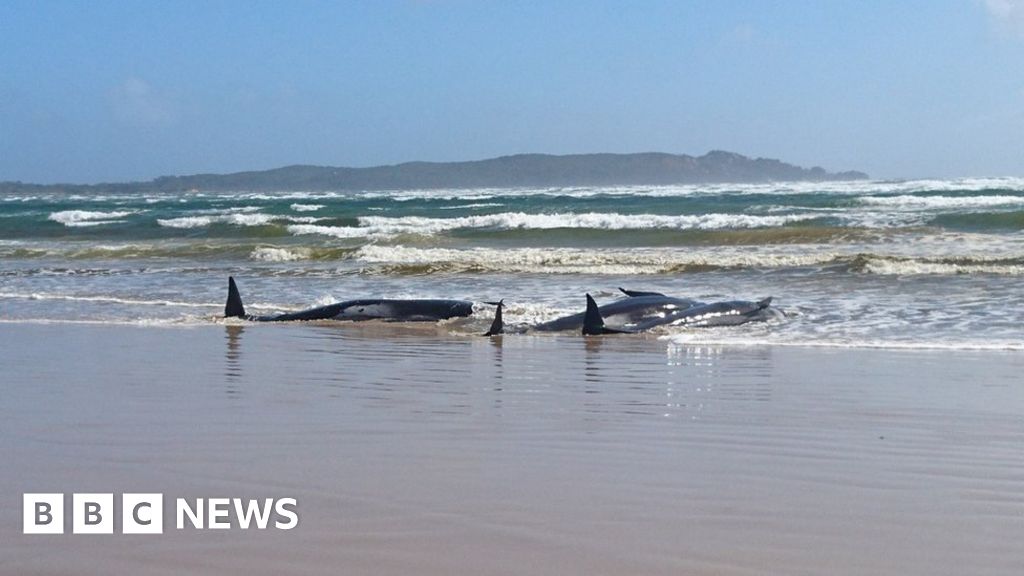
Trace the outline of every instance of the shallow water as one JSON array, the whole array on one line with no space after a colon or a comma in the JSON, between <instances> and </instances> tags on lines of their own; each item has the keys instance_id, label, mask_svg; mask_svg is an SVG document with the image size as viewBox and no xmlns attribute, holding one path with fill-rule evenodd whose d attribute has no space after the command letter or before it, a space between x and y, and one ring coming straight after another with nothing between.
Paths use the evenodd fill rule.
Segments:
<instances>
[{"instance_id":1,"label":"shallow water","mask_svg":"<svg viewBox=\"0 0 1024 576\"><path fill-rule=\"evenodd\" d=\"M281 573L416 574L956 574L1017 575L1024 566L1024 468L1024 388L1019 383L1024 361L1017 352L967 351L949 352L681 344L652 337L509 336L493 339L463 336L444 326L364 324L339 325L244 325L159 328L65 324L0 324L0 352L5 398L0 405L0 491L15 503L23 492L163 492L170 496L293 496L299 499L300 525L293 531L170 531L162 536L29 537L18 534L19 506L3 506L0 572L63 574Z\"/></svg>"},{"instance_id":2,"label":"shallow water","mask_svg":"<svg viewBox=\"0 0 1024 576\"><path fill-rule=\"evenodd\" d=\"M1024 349L1020 328L1024 321L1024 179L967 179L959 180L596 188L439 190L376 192L260 192L0 195L0 322L90 322L132 324L209 324L222 311L227 275L237 276L249 309L262 314L348 299L374 297L420 297L507 300L507 321L524 326L582 310L586 291L607 302L620 286L706 300L775 298L775 304L790 316L769 326L718 331L668 330L659 333L682 343L762 345L766 344L965 349ZM483 318L467 326L450 326L454 335L482 330L489 323Z\"/></svg>"}]
</instances>

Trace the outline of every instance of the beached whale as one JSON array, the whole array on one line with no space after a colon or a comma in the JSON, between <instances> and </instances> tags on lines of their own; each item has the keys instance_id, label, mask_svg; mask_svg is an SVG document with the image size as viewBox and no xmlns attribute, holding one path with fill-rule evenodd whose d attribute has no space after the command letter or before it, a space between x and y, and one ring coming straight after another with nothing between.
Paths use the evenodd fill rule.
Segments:
<instances>
[{"instance_id":1,"label":"beached whale","mask_svg":"<svg viewBox=\"0 0 1024 576\"><path fill-rule=\"evenodd\" d=\"M776 316L775 312L770 309L771 297L754 302L750 301L724 301L705 304L700 303L684 308L669 310L662 314L649 317L626 325L621 329L606 328L602 307L599 307L591 296L586 294L587 307L583 315L582 334L593 335L642 332L660 326L686 326L695 327L734 326L759 321L765 321Z\"/></svg>"},{"instance_id":2,"label":"beached whale","mask_svg":"<svg viewBox=\"0 0 1024 576\"><path fill-rule=\"evenodd\" d=\"M233 277L229 277L228 296L223 316L262 322L324 320L374 320L411 322L416 321L428 322L470 316L473 312L473 303L465 300L431 299L362 299L345 301L300 311L273 315L256 316L246 314L239 291Z\"/></svg>"},{"instance_id":3,"label":"beached whale","mask_svg":"<svg viewBox=\"0 0 1024 576\"><path fill-rule=\"evenodd\" d=\"M618 288L627 296L599 307L600 317L610 320L613 325L629 326L664 317L698 306L702 306L706 303L691 299L671 297L657 292L634 291ZM581 312L536 325L530 329L540 331L556 331L579 330L584 326L585 313Z\"/></svg>"}]
</instances>

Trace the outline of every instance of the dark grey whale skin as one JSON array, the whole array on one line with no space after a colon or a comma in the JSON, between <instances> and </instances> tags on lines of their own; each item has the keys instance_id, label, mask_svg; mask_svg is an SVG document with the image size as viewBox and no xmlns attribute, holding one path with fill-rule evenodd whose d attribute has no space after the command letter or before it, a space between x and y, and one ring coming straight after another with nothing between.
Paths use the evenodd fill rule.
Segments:
<instances>
[{"instance_id":1,"label":"dark grey whale skin","mask_svg":"<svg viewBox=\"0 0 1024 576\"><path fill-rule=\"evenodd\" d=\"M262 316L246 316L248 320L264 322L315 320L347 320L354 321L375 320L413 322L417 321L428 322L470 316L473 311L473 302L458 300L436 299L360 299L341 302L297 312Z\"/></svg>"},{"instance_id":2,"label":"dark grey whale skin","mask_svg":"<svg viewBox=\"0 0 1024 576\"><path fill-rule=\"evenodd\" d=\"M601 306L598 309L603 319L614 325L621 326L629 326L675 314L697 306L705 306L703 302L691 299L670 297L662 294L633 292L637 296L629 296ZM580 330L584 326L585 311L533 326L531 330L546 332L557 331Z\"/></svg>"},{"instance_id":3,"label":"dark grey whale skin","mask_svg":"<svg viewBox=\"0 0 1024 576\"><path fill-rule=\"evenodd\" d=\"M234 278L229 278L229 291L224 317L235 317L258 322L308 321L315 320L349 320L353 321L374 320L412 322L418 321L427 322L470 316L473 312L473 303L465 300L433 299L361 299L345 301L300 311L275 315L265 315L259 316L246 314Z\"/></svg>"},{"instance_id":4,"label":"dark grey whale skin","mask_svg":"<svg viewBox=\"0 0 1024 576\"><path fill-rule=\"evenodd\" d=\"M770 309L771 297L756 302L746 301L723 301L706 304L700 303L684 308L677 308L652 315L640 321L614 328L606 326L604 315L591 296L587 294L587 306L584 316L581 332L586 336L643 332L661 326L711 327L716 326L735 326L745 324L749 322L766 321L777 316L778 311ZM630 297L626 302L635 298Z\"/></svg>"},{"instance_id":5,"label":"dark grey whale skin","mask_svg":"<svg viewBox=\"0 0 1024 576\"><path fill-rule=\"evenodd\" d=\"M776 318L779 314L778 310L770 309L771 297L756 302L748 301L724 301L700 305L668 314L663 317L651 318L636 324L631 328L636 331L645 331L660 326L679 326L702 327L733 326L745 324L751 322L761 322Z\"/></svg>"}]
</instances>

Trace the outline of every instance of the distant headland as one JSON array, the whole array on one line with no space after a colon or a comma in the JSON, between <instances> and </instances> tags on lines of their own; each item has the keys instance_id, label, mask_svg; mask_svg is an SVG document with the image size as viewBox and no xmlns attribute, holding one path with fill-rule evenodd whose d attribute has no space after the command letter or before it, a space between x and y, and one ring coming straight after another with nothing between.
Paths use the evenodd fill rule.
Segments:
<instances>
[{"instance_id":1,"label":"distant headland","mask_svg":"<svg viewBox=\"0 0 1024 576\"><path fill-rule=\"evenodd\" d=\"M618 154L604 153L569 155L522 154L475 161L451 162L411 162L394 165L358 168L297 165L262 171L161 177L145 182L41 185L18 182L0 182L0 193L57 192L84 193L218 191L279 191L384 190L511 187L549 187L779 182L784 181L826 181L867 179L868 175L859 171L829 172L820 167L804 168L773 159L748 157L726 151L712 151L702 156L649 153Z\"/></svg>"}]
</instances>

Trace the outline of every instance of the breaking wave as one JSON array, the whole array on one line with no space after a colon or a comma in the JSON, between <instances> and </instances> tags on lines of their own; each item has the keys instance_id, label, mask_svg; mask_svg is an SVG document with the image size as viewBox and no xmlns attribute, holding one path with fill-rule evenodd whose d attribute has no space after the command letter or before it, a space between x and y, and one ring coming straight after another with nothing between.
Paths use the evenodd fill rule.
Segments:
<instances>
[{"instance_id":1,"label":"breaking wave","mask_svg":"<svg viewBox=\"0 0 1024 576\"><path fill-rule=\"evenodd\" d=\"M706 249L691 251L648 249L616 250L590 250L567 248L457 249L370 245L358 249L353 256L356 261L377 266L371 272L401 275L419 275L439 273L507 273L640 275L747 269L760 270L827 267L850 272L880 275L948 275L971 274L1024 275L1024 256L1001 258L970 257L938 258L863 253L831 249L796 249L770 252L729 249Z\"/></svg>"},{"instance_id":2,"label":"breaking wave","mask_svg":"<svg viewBox=\"0 0 1024 576\"><path fill-rule=\"evenodd\" d=\"M289 232L296 235L317 234L345 238L393 236L403 234L429 235L447 231L463 229L519 230L530 229L540 230L561 229L639 230L646 229L703 230L774 227L819 218L817 214L766 215L724 214L678 215L598 213L568 213L534 214L516 212L451 218L436 218L415 216L397 217L367 216L358 218L359 226L294 225L287 228Z\"/></svg>"},{"instance_id":3,"label":"breaking wave","mask_svg":"<svg viewBox=\"0 0 1024 576\"><path fill-rule=\"evenodd\" d=\"M290 262L311 259L313 255L313 251L308 248L297 247L293 248L265 247L258 247L251 252L249 257L254 260L268 262Z\"/></svg>"},{"instance_id":4,"label":"breaking wave","mask_svg":"<svg viewBox=\"0 0 1024 576\"><path fill-rule=\"evenodd\" d=\"M869 196L858 199L865 205L879 206L894 209L910 209L914 210L929 209L961 209L1024 205L1024 196L1003 195L969 196L920 196L908 195L886 196Z\"/></svg>"},{"instance_id":5,"label":"breaking wave","mask_svg":"<svg viewBox=\"0 0 1024 576\"><path fill-rule=\"evenodd\" d=\"M276 221L311 223L320 219L313 217L280 216L261 213L222 213L199 216L189 216L167 219L157 219L158 224L163 227L185 229L206 227L218 223L241 226L264 226L272 224Z\"/></svg>"},{"instance_id":6,"label":"breaking wave","mask_svg":"<svg viewBox=\"0 0 1024 576\"><path fill-rule=\"evenodd\" d=\"M48 219L62 224L69 227L84 227L97 226L124 222L121 219L137 212L134 211L107 211L66 210L49 214Z\"/></svg>"},{"instance_id":7,"label":"breaking wave","mask_svg":"<svg viewBox=\"0 0 1024 576\"><path fill-rule=\"evenodd\" d=\"M316 211L321 209L326 206L322 204L308 204L294 203L290 205L291 209L297 212L301 212Z\"/></svg>"}]
</instances>

